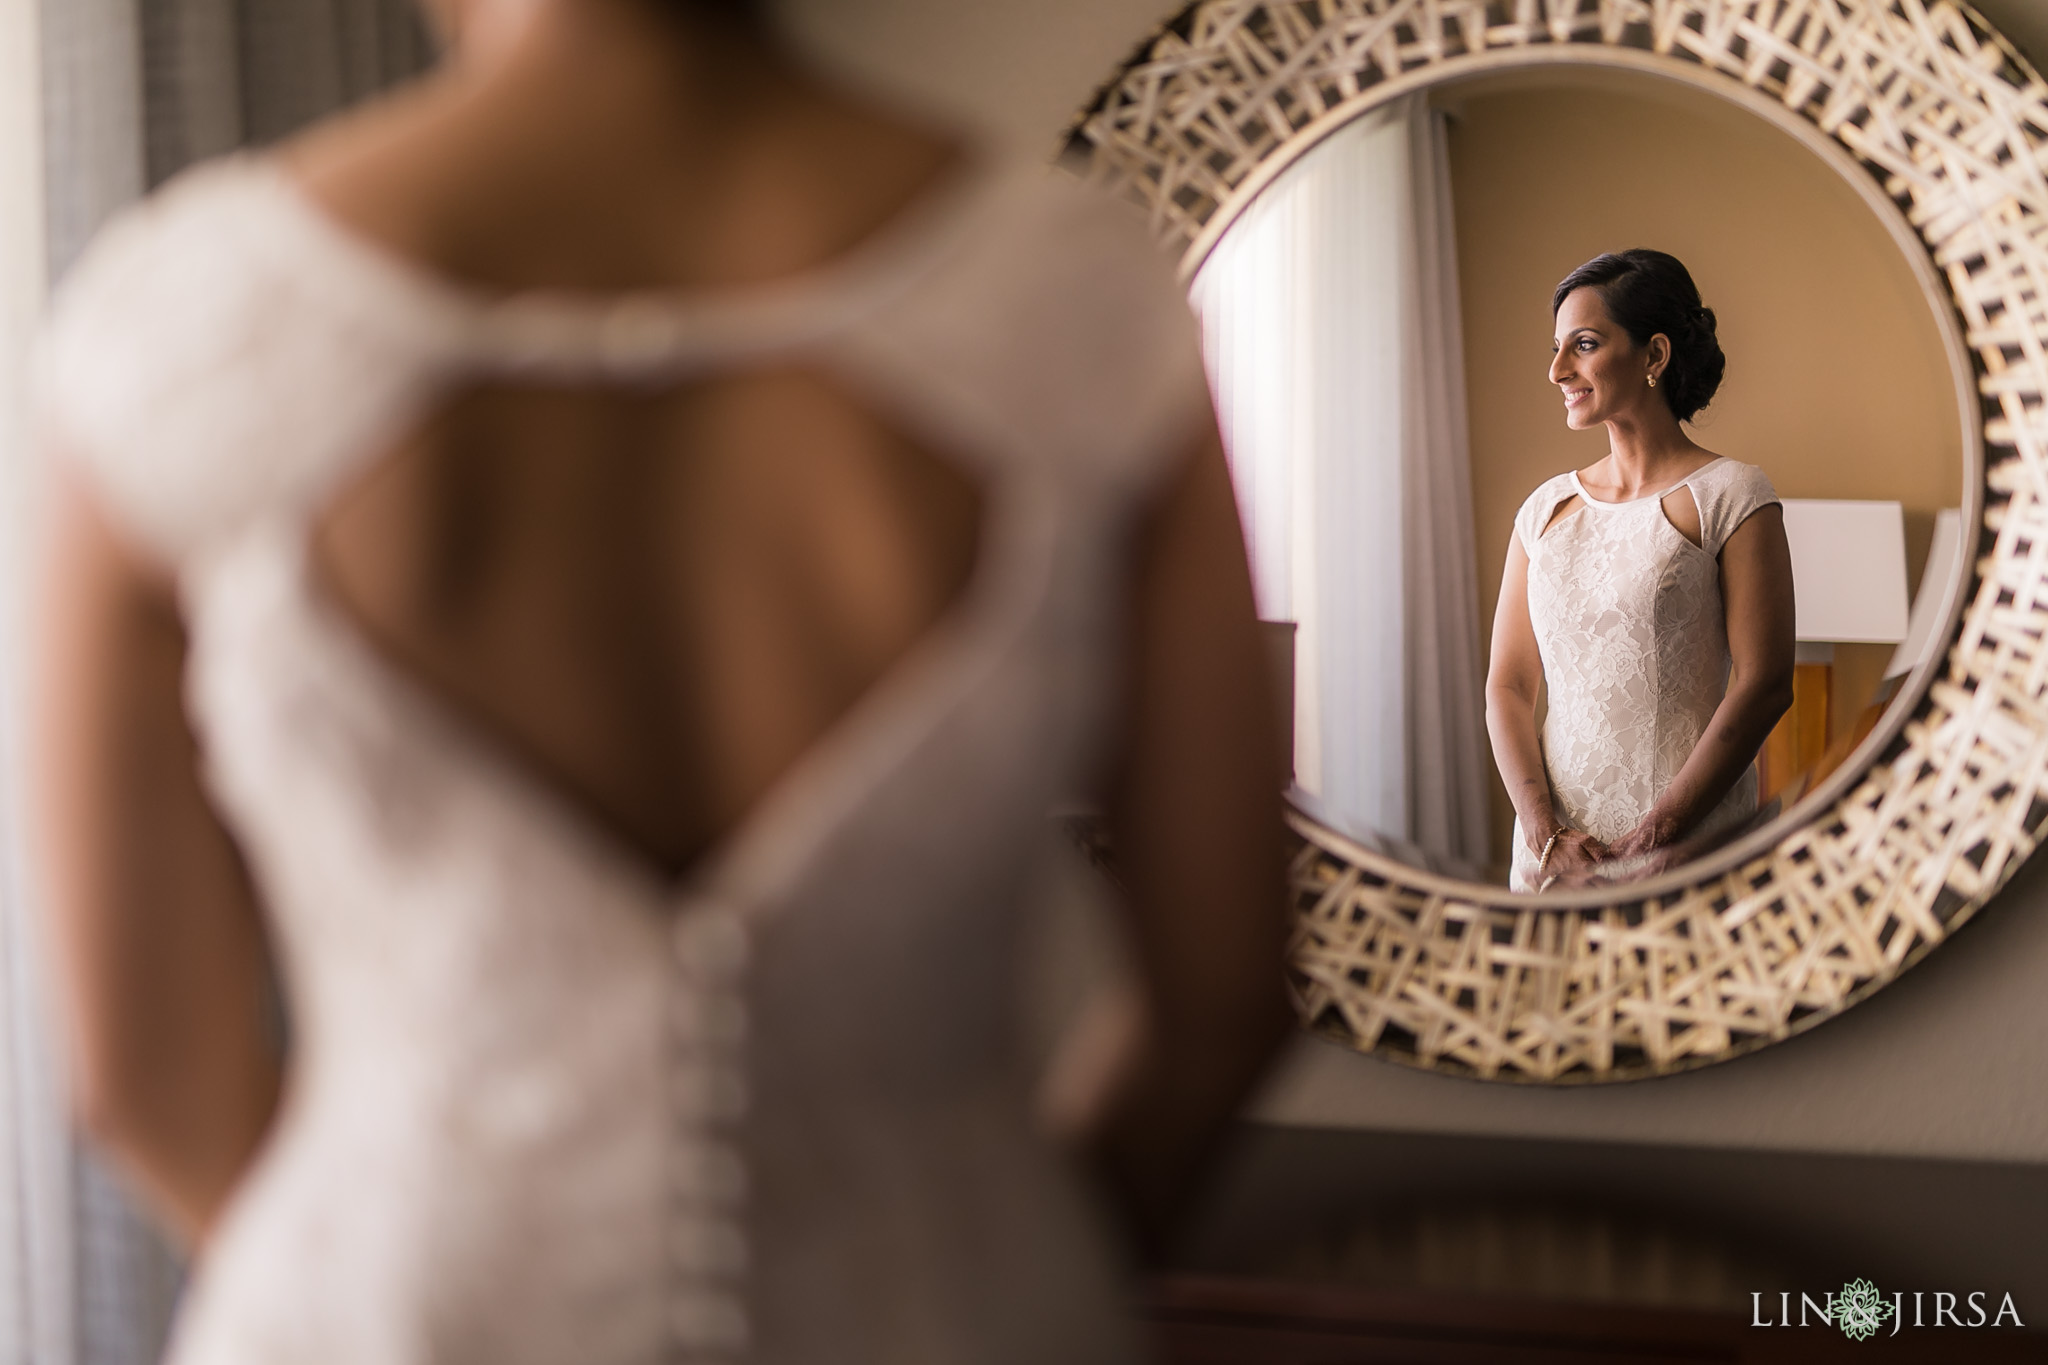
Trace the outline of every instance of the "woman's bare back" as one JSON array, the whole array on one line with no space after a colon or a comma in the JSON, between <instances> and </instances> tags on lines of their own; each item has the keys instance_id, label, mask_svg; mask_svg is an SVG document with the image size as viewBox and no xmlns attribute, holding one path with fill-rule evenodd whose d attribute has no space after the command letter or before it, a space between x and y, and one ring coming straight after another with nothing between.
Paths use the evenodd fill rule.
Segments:
<instances>
[{"instance_id":1,"label":"woman's bare back","mask_svg":"<svg viewBox=\"0 0 2048 1365\"><path fill-rule=\"evenodd\" d=\"M944 453L925 449L823 372L781 368L733 372L654 391L491 386L461 392L329 508L315 541L316 564L330 592L378 645L661 869L679 871L719 839L937 620L971 575L979 520L978 491ZM794 75L747 39L715 34L636 46L628 13L556 7L554 21L574 28L477 80L459 70L415 97L322 134L294 152L294 167L325 209L364 237L444 278L490 292L739 294L805 277L890 230L962 170L948 142Z\"/></svg>"}]
</instances>

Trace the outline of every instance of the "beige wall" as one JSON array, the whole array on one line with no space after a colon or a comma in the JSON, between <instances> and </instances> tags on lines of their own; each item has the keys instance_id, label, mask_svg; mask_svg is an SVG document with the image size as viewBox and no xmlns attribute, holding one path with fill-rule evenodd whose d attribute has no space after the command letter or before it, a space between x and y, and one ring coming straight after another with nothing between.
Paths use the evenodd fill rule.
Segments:
<instances>
[{"instance_id":1,"label":"beige wall","mask_svg":"<svg viewBox=\"0 0 2048 1365\"><path fill-rule=\"evenodd\" d=\"M1918 583L1936 510L1962 501L1962 451L1954 393L1937 326L1908 266L1867 205L1813 154L1765 122L1685 86L1651 80L1558 76L1510 88L1468 87L1438 100L1454 114L1450 141L1461 275L1483 620L1489 628L1515 512L1530 490L1559 471L1587 466L1607 452L1606 432L1567 430L1556 390L1549 382L1552 289L1568 271L1598 252L1645 245L1684 260L1718 319L1729 371L1717 399L1696 421L1694 437L1712 450L1763 467L1786 497L1898 500L1905 506L1910 582ZM1884 646L1848 646L1838 650L1836 719L1850 722L1870 697L1891 651ZM1498 785L1493 794L1496 856L1505 861L1513 813Z\"/></svg>"},{"instance_id":2,"label":"beige wall","mask_svg":"<svg viewBox=\"0 0 2048 1365\"><path fill-rule=\"evenodd\" d=\"M1071 118L1162 20L1181 7L1177 0L841 0L774 0L792 33L843 74L910 103L966 121L993 137L1050 156Z\"/></svg>"}]
</instances>

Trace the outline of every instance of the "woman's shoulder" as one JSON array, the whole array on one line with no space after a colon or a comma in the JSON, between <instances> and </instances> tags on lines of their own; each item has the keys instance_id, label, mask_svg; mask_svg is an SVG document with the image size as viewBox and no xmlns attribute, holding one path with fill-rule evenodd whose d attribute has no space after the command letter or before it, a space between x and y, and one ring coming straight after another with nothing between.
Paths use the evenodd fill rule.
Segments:
<instances>
[{"instance_id":1,"label":"woman's shoulder","mask_svg":"<svg viewBox=\"0 0 2048 1365\"><path fill-rule=\"evenodd\" d=\"M1687 479L1686 483L1692 487L1709 489L1719 494L1765 503L1775 502L1779 500L1768 474L1762 467L1725 456L1716 456Z\"/></svg>"},{"instance_id":2,"label":"woman's shoulder","mask_svg":"<svg viewBox=\"0 0 2048 1365\"><path fill-rule=\"evenodd\" d=\"M247 261L241 249L257 181L254 158L236 156L205 163L175 178L154 193L118 211L102 226L56 289L45 339L46 363L65 375L71 366L97 360L96 370L124 357L117 341L162 313L179 320L190 318L193 305L217 298L223 273Z\"/></svg>"},{"instance_id":3,"label":"woman's shoulder","mask_svg":"<svg viewBox=\"0 0 2048 1365\"><path fill-rule=\"evenodd\" d=\"M80 465L120 526L154 551L176 559L186 546L188 515L179 509L198 471L178 469L181 419L227 357L254 351L247 329L263 292L251 252L254 180L251 162L236 156L196 167L110 218L59 282L41 342L38 394L43 424L65 456Z\"/></svg>"},{"instance_id":4,"label":"woman's shoulder","mask_svg":"<svg viewBox=\"0 0 2048 1365\"><path fill-rule=\"evenodd\" d=\"M1735 530L1755 512L1781 501L1767 473L1760 467L1727 457L1717 457L1687 480L1700 516L1703 546L1716 555Z\"/></svg>"},{"instance_id":5,"label":"woman's shoulder","mask_svg":"<svg viewBox=\"0 0 2048 1365\"><path fill-rule=\"evenodd\" d=\"M1536 505L1550 498L1576 494L1578 490L1575 482L1576 468L1554 474L1535 487L1525 500L1524 506Z\"/></svg>"},{"instance_id":6,"label":"woman's shoulder","mask_svg":"<svg viewBox=\"0 0 2048 1365\"><path fill-rule=\"evenodd\" d=\"M356 435L354 418L380 418L371 397L387 367L374 362L392 335L421 335L415 318L389 306L406 293L334 246L294 203L282 169L266 156L237 154L190 169L110 220L59 284L42 340L37 391L44 427L66 456L80 464L118 522L143 545L175 562L206 539L233 507L306 473L332 443Z\"/></svg>"},{"instance_id":7,"label":"woman's shoulder","mask_svg":"<svg viewBox=\"0 0 2048 1365\"><path fill-rule=\"evenodd\" d=\"M1140 480L1151 478L1166 459L1192 448L1195 424L1210 417L1198 324L1168 255L1155 243L1138 211L1072 176L1036 163L1004 160L986 169L987 188L960 236L959 248L926 270L906 304L877 319L876 333L897 355L890 369L923 392L942 379L1041 451L1054 452L1077 468Z\"/></svg>"},{"instance_id":8,"label":"woman's shoulder","mask_svg":"<svg viewBox=\"0 0 2048 1365\"><path fill-rule=\"evenodd\" d=\"M1574 480L1575 470L1566 470L1550 477L1536 487L1524 500L1517 512L1513 525L1523 541L1525 552L1539 539L1543 525L1557 505L1567 498L1579 494Z\"/></svg>"},{"instance_id":9,"label":"woman's shoulder","mask_svg":"<svg viewBox=\"0 0 2048 1365\"><path fill-rule=\"evenodd\" d=\"M980 185L965 223L964 244L945 283L961 285L970 274L983 290L1002 293L1028 316L1036 312L1090 313L1106 321L1130 315L1137 326L1157 326L1171 316L1183 332L1193 327L1185 294L1174 281L1170 260L1151 240L1140 215L1128 205L1055 169L998 154L988 156L974 174Z\"/></svg>"}]
</instances>

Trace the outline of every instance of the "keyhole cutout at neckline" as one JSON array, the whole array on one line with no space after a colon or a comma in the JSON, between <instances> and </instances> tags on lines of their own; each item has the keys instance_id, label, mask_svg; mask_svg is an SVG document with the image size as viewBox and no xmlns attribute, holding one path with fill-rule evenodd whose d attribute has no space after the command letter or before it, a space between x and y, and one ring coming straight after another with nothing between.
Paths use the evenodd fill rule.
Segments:
<instances>
[{"instance_id":1,"label":"keyhole cutout at neckline","mask_svg":"<svg viewBox=\"0 0 2048 1365\"><path fill-rule=\"evenodd\" d=\"M975 578L985 534L985 493L954 464L897 432L829 376L798 368L733 375L656 394L495 386L458 394L326 507L307 552L315 584L382 665L476 734L493 759L664 882L682 883L744 832L923 650L942 637Z\"/></svg>"},{"instance_id":2,"label":"keyhole cutout at neckline","mask_svg":"<svg viewBox=\"0 0 2048 1365\"><path fill-rule=\"evenodd\" d=\"M1703 532L1697 500L1691 489L1689 478L1660 495L1654 495L1665 523L1695 549L1703 549ZM1556 505L1538 535L1539 540L1549 535L1553 528L1588 506L1610 510L1638 505L1650 498L1635 499L1617 503L1597 501L1577 490ZM1578 488L1578 480L1574 475L1573 487Z\"/></svg>"}]
</instances>

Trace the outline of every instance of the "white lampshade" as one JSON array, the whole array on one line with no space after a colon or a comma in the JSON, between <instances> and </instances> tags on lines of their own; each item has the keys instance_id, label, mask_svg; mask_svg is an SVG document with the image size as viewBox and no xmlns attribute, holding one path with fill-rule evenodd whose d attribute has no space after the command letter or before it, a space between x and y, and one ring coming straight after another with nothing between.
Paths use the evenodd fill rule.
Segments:
<instances>
[{"instance_id":1,"label":"white lampshade","mask_svg":"<svg viewBox=\"0 0 2048 1365\"><path fill-rule=\"evenodd\" d=\"M1898 501L1784 500L1784 520L1791 553L1795 593L1796 638L1803 642L1835 642L1896 643L1908 637L1909 617L1903 510Z\"/></svg>"}]
</instances>

